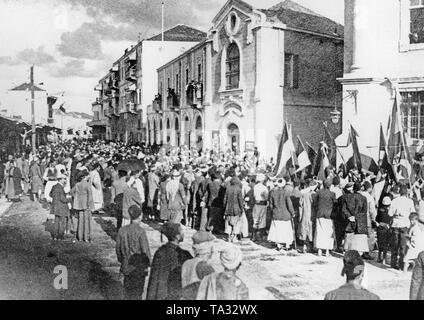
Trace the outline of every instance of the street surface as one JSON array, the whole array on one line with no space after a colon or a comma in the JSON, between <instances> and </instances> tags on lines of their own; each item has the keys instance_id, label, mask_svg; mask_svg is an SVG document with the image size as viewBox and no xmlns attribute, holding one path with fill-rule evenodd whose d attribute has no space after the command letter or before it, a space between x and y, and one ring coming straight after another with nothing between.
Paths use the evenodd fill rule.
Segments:
<instances>
[{"instance_id":1,"label":"street surface","mask_svg":"<svg viewBox=\"0 0 424 320\"><path fill-rule=\"evenodd\" d=\"M92 225L94 242L90 243L72 243L72 237L62 242L53 242L49 232L52 226L52 217L38 204L32 203L27 197L21 202L10 205L0 198L0 299L122 299L122 279L115 253L116 220L111 217L94 216ZM248 241L240 244L243 254L243 264L239 271L239 275L249 288L250 298L260 300L288 299L321 300L327 292L343 284L344 280L341 276L342 263L341 256L321 257L310 254L302 255L292 252L285 256L275 250ZM392 300L401 300L408 299L411 273L403 273L373 262L367 264L368 288L383 299ZM56 275L53 271L56 265L66 266L68 271L68 290L56 290L53 285ZM146 229L153 254L161 245L160 226L155 224L143 225ZM191 251L191 237L195 231L187 228L184 241L181 246ZM213 259L213 265L220 269L219 254L215 253ZM223 240L216 239L216 248L227 245Z\"/></svg>"}]
</instances>

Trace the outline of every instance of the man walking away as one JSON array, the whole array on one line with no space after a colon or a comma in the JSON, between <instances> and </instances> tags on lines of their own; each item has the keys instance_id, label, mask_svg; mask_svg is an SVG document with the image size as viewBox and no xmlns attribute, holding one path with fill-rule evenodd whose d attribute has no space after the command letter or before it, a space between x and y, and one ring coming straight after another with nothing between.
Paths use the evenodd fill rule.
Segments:
<instances>
[{"instance_id":1,"label":"man walking away","mask_svg":"<svg viewBox=\"0 0 424 320\"><path fill-rule=\"evenodd\" d=\"M124 295L126 300L141 300L142 298L147 270L151 260L151 256L148 239L145 231L140 225L142 210L136 206L131 206L128 211L131 219L131 224L123 227L119 230L116 242L116 253L118 260L121 264L121 271L124 276Z\"/></svg>"},{"instance_id":2,"label":"man walking away","mask_svg":"<svg viewBox=\"0 0 424 320\"><path fill-rule=\"evenodd\" d=\"M343 259L343 263L342 276L346 275L346 284L335 290L327 293L324 300L380 300L380 298L366 289L362 287L362 283L364 275L365 264L358 251L354 250L347 251Z\"/></svg>"},{"instance_id":3,"label":"man walking away","mask_svg":"<svg viewBox=\"0 0 424 320\"><path fill-rule=\"evenodd\" d=\"M388 215L393 218L392 228L391 243L391 268L402 270L404 266L404 258L406 251L408 229L410 225L409 217L412 212L415 212L414 202L408 197L408 188L403 184L400 188L400 197L393 199Z\"/></svg>"},{"instance_id":4,"label":"man walking away","mask_svg":"<svg viewBox=\"0 0 424 320\"><path fill-rule=\"evenodd\" d=\"M114 208L115 214L117 221L117 230L121 229L122 224L123 214L123 194L124 190L127 186L126 182L127 172L122 170L119 170L118 175L119 175L119 179L113 182L111 190L111 195L112 203L114 203Z\"/></svg>"}]
</instances>

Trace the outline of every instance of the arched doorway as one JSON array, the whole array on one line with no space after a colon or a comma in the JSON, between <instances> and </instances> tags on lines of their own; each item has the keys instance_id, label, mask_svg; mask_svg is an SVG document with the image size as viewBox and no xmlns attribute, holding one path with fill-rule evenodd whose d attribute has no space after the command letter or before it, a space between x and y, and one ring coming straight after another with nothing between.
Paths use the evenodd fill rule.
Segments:
<instances>
[{"instance_id":1,"label":"arched doorway","mask_svg":"<svg viewBox=\"0 0 424 320\"><path fill-rule=\"evenodd\" d=\"M153 143L157 143L157 132L156 121L153 121L153 134L154 138L153 139Z\"/></svg>"},{"instance_id":2,"label":"arched doorway","mask_svg":"<svg viewBox=\"0 0 424 320\"><path fill-rule=\"evenodd\" d=\"M228 140L231 150L238 154L240 149L240 133L239 128L236 124L232 123L228 126Z\"/></svg>"},{"instance_id":3,"label":"arched doorway","mask_svg":"<svg viewBox=\"0 0 424 320\"><path fill-rule=\"evenodd\" d=\"M202 124L202 120L201 116L198 116L196 119L195 125L196 139L196 144L197 148L199 151L202 150L203 146L203 133L202 128L203 128Z\"/></svg>"},{"instance_id":4,"label":"arched doorway","mask_svg":"<svg viewBox=\"0 0 424 320\"><path fill-rule=\"evenodd\" d=\"M190 133L191 133L190 126L190 121L188 116L187 115L184 119L184 125L185 145L186 145L190 148L191 148Z\"/></svg>"}]
</instances>

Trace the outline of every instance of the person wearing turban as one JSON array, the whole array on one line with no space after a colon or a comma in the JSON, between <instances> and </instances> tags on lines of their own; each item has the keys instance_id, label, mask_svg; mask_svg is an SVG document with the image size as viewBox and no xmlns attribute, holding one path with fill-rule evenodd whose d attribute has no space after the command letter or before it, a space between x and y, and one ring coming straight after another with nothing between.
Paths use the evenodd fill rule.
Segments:
<instances>
[{"instance_id":1,"label":"person wearing turban","mask_svg":"<svg viewBox=\"0 0 424 320\"><path fill-rule=\"evenodd\" d=\"M236 274L242 263L242 253L239 247L232 244L230 244L221 252L220 257L221 263L224 268L224 272L210 274L204 278L200 284L196 299L197 300L249 300L249 292L247 287L241 279Z\"/></svg>"}]
</instances>

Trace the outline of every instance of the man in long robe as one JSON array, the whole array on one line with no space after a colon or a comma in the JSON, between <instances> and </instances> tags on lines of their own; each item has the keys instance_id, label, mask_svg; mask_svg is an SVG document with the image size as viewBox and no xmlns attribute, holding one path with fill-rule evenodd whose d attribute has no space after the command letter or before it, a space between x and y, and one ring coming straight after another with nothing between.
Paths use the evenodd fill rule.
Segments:
<instances>
[{"instance_id":1,"label":"man in long robe","mask_svg":"<svg viewBox=\"0 0 424 320\"><path fill-rule=\"evenodd\" d=\"M147 292L146 300L177 300L181 298L182 294L181 267L185 261L192 258L191 254L187 251L180 248L178 244L184 240L183 232L180 224L172 223L165 223L161 232L168 238L168 242L157 250L154 256L151 266L151 270Z\"/></svg>"}]
</instances>

